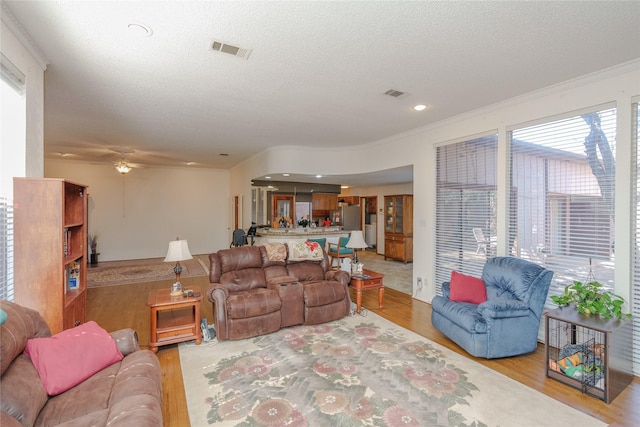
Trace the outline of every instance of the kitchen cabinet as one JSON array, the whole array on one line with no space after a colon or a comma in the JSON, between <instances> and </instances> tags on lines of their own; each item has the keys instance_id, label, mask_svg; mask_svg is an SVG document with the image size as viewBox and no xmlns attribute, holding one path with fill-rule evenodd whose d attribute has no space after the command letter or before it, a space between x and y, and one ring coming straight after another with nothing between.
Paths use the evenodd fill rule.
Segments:
<instances>
[{"instance_id":1,"label":"kitchen cabinet","mask_svg":"<svg viewBox=\"0 0 640 427\"><path fill-rule=\"evenodd\" d=\"M331 194L313 193L312 198L312 211L332 211L337 210L338 206L338 198L337 194Z\"/></svg>"}]
</instances>

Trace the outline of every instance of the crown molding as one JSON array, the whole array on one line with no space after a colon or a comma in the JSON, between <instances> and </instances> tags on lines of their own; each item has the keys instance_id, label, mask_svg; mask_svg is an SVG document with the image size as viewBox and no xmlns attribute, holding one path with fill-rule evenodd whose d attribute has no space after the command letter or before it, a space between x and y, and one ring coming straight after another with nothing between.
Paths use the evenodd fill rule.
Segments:
<instances>
[{"instance_id":1,"label":"crown molding","mask_svg":"<svg viewBox=\"0 0 640 427\"><path fill-rule=\"evenodd\" d=\"M45 71L49 63L45 56L40 50L21 24L17 20L16 18L8 7L5 2L1 2L0 19L8 28L26 49L43 71Z\"/></svg>"}]
</instances>

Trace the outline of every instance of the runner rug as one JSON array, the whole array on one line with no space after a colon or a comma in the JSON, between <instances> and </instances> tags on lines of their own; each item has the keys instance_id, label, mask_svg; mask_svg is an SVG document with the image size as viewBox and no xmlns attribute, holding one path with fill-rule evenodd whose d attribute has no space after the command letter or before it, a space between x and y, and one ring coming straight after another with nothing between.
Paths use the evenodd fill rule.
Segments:
<instances>
[{"instance_id":1,"label":"runner rug","mask_svg":"<svg viewBox=\"0 0 640 427\"><path fill-rule=\"evenodd\" d=\"M163 258L154 258L150 259L125 261L112 261L99 263L97 266L88 266L87 273L87 286L91 287L117 285L175 279L176 276L174 270L175 263L167 263L163 262ZM192 277L209 275L203 260L198 256L194 256L194 258L180 263L182 267L181 277Z\"/></svg>"},{"instance_id":2,"label":"runner rug","mask_svg":"<svg viewBox=\"0 0 640 427\"><path fill-rule=\"evenodd\" d=\"M405 329L391 323L370 312L367 317L351 316L327 324L287 328L272 334L245 340L203 343L198 346L192 343L180 344L179 349L191 427L216 426L486 426L604 426L602 422Z\"/></svg>"}]
</instances>

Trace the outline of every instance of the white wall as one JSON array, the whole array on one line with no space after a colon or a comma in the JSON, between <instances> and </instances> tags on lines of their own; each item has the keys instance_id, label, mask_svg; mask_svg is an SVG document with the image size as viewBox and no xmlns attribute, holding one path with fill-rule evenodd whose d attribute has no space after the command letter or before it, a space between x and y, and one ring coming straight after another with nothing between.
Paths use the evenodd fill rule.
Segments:
<instances>
[{"instance_id":1,"label":"white wall","mask_svg":"<svg viewBox=\"0 0 640 427\"><path fill-rule=\"evenodd\" d=\"M414 254L413 271L414 293L418 299L430 301L434 294L435 186L435 146L497 132L499 138L497 175L499 200L504 200L508 186L508 173L507 132L514 127L577 111L613 103L618 109L617 162L616 193L616 248L630 248L626 251L618 250L616 254L616 291L629 301L631 278L631 250L632 246L631 219L631 166L634 159L631 152L631 99L640 94L640 61L634 61L616 68L603 71L444 121L439 123L368 145L335 150L319 149L298 150L288 147L270 150L231 169L232 192L250 196L250 179L262 175L286 172L295 173L347 174L353 172L354 165L358 166L357 174L413 164L414 176L413 188L414 200ZM502 252L506 246L507 207L499 204L498 223L498 242ZM416 294L415 284L417 276L425 278L425 285L422 291ZM353 158L366 159L366 161L352 162ZM245 219L251 212L244 211Z\"/></svg>"},{"instance_id":2,"label":"white wall","mask_svg":"<svg viewBox=\"0 0 640 427\"><path fill-rule=\"evenodd\" d=\"M62 178L89 186L89 232L98 234L98 250L101 261L162 257L166 255L169 241L179 237L187 240L192 254L207 254L229 246L230 241L229 222L229 172L225 170L193 168L136 168L126 175L119 174L112 165L98 165L69 160L47 160L45 164L45 177Z\"/></svg>"},{"instance_id":3,"label":"white wall","mask_svg":"<svg viewBox=\"0 0 640 427\"><path fill-rule=\"evenodd\" d=\"M25 96L26 119L27 126L23 140L5 140L4 135L1 144L0 152L2 159L0 163L0 195L12 198L12 176L43 177L44 132L43 128L44 106L44 72L46 65L42 59L35 56L21 41L22 37L3 10L2 15L0 42L0 50L5 58L25 76Z\"/></svg>"}]
</instances>

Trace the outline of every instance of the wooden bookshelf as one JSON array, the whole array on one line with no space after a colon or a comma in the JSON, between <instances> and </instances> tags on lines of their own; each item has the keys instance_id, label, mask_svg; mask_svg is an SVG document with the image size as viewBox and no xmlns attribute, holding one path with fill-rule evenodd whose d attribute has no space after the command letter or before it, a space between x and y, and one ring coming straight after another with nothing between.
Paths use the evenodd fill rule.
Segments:
<instances>
[{"instance_id":1,"label":"wooden bookshelf","mask_svg":"<svg viewBox=\"0 0 640 427\"><path fill-rule=\"evenodd\" d=\"M47 322L53 334L78 325L86 321L87 227L87 186L59 179L43 178L14 178L14 294L16 303L29 307L40 312ZM72 270L77 272L76 285L69 287Z\"/></svg>"}]
</instances>

